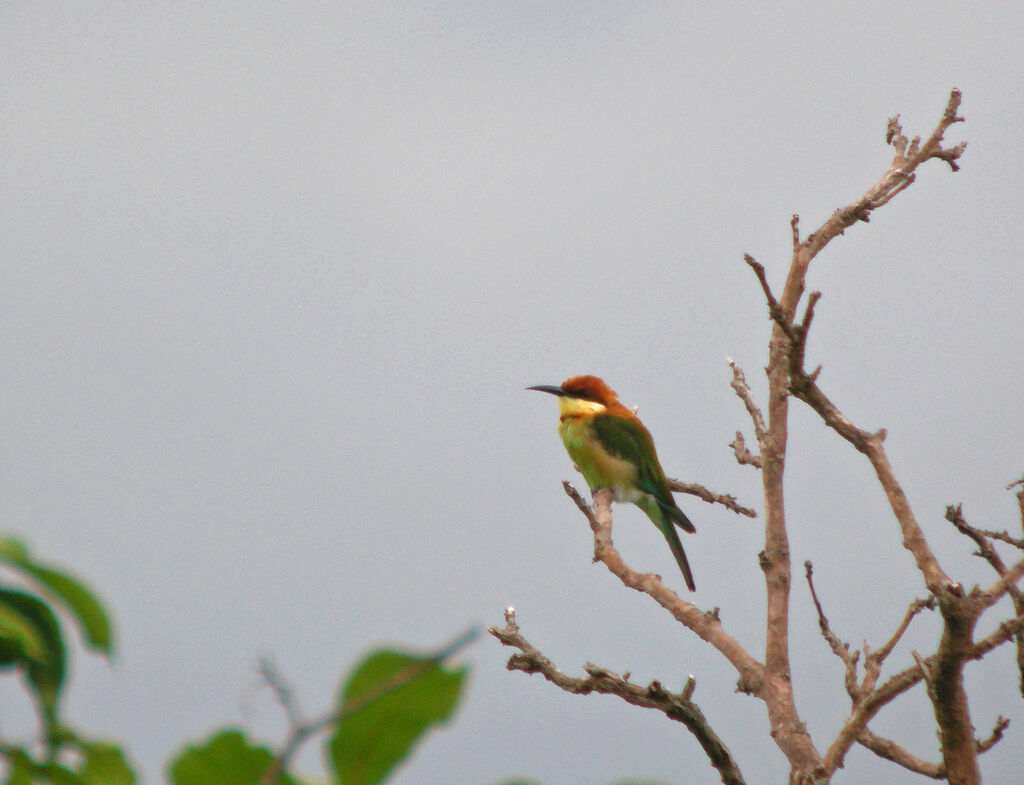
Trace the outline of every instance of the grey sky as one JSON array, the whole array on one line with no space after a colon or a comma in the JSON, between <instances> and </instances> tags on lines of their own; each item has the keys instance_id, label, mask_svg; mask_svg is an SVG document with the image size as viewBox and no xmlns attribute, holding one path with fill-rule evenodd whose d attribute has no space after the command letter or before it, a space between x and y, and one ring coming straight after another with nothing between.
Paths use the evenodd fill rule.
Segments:
<instances>
[{"instance_id":1,"label":"grey sky","mask_svg":"<svg viewBox=\"0 0 1024 785\"><path fill-rule=\"evenodd\" d=\"M590 562L590 532L558 485L576 476L557 438L554 401L522 388L585 373L601 374L647 421L669 473L759 504L757 474L735 463L726 444L748 425L723 357L733 355L762 394L768 327L760 291L741 254L753 253L779 283L787 260L790 214L800 212L805 232L862 192L889 166L884 123L899 111L909 133L931 131L953 86L963 89L966 122L949 135L971 141L960 174L930 164L915 185L815 261L810 284L824 291L809 352L827 390L863 427L888 427L890 456L945 567L968 583L990 577L941 519L945 503L963 501L968 519L997 529L1012 525L1015 505L1003 487L1023 472L1020 216L1024 197L1024 9L1019 2L900 4L424 3L246 4L7 3L0 13L2 328L3 526L92 582L117 616L121 652L115 668L76 656L69 714L89 729L123 737L152 784L177 745L239 720L274 740L284 724L269 696L253 692L255 657L270 652L312 712L328 705L341 672L380 641L434 647L471 623L500 623L503 607L515 604L524 633L570 673L589 661L678 687L689 672L698 676L697 698L756 783L785 777L760 703L734 694L735 674L703 644ZM567 785L602 784L629 775L696 784L716 778L684 730L610 698L575 698L502 667L508 654L488 638L469 651L474 673L468 698L451 728L431 738L396 783L488 783L514 774ZM831 621L844 640L881 644L922 586L865 463L798 408L788 478L794 564L812 558ZM680 495L699 532L685 541L705 609L719 606L726 625L761 655L761 526ZM846 708L839 666L820 639L803 584L793 590L796 695L819 745L836 732ZM983 760L992 783L1019 774L1024 715L1008 650L969 670L977 728L985 734L1000 713L1013 718L1009 740ZM662 538L635 509L617 509L616 542L633 565L679 579ZM934 759L934 733L920 694L899 701L872 726ZM838 782L916 780L855 750ZM934 644L935 622L917 624L892 668ZM6 683L0 727L16 736L21 714Z\"/></svg>"}]
</instances>

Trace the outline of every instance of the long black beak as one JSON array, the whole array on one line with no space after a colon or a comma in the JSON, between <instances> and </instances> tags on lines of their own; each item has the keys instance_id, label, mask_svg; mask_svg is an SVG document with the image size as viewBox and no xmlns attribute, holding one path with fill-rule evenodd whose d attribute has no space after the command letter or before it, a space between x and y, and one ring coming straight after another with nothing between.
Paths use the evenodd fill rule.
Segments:
<instances>
[{"instance_id":1,"label":"long black beak","mask_svg":"<svg viewBox=\"0 0 1024 785\"><path fill-rule=\"evenodd\" d=\"M558 396L564 396L568 394L561 386L539 385L526 388L528 390L534 390L549 393Z\"/></svg>"}]
</instances>

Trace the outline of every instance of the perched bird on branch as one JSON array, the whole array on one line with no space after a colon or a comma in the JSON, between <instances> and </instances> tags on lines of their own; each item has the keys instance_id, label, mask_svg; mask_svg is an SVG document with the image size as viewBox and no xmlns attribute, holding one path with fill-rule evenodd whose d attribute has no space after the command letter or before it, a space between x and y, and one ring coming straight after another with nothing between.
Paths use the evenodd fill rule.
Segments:
<instances>
[{"instance_id":1,"label":"perched bird on branch","mask_svg":"<svg viewBox=\"0 0 1024 785\"><path fill-rule=\"evenodd\" d=\"M570 456L592 490L607 488L613 491L616 501L633 503L644 512L665 536L689 589L694 592L695 585L685 553L674 526L693 534L695 527L675 503L657 455L651 435L634 413L621 404L615 392L601 379L595 376L584 375L568 379L560 386L540 385L527 388L558 396L560 415L559 434Z\"/></svg>"}]
</instances>

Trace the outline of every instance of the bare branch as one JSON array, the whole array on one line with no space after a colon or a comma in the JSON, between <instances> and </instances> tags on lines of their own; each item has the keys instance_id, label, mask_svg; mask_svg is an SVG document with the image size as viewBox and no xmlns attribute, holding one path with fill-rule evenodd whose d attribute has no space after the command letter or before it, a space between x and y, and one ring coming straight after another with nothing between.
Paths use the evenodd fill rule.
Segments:
<instances>
[{"instance_id":1,"label":"bare branch","mask_svg":"<svg viewBox=\"0 0 1024 785\"><path fill-rule=\"evenodd\" d=\"M764 417L753 396L742 370L731 358L727 357L727 362L733 372L733 378L731 385L738 396L743 402L752 421L759 447L763 451L767 432ZM761 456L750 456L756 460L756 465L759 469L761 465ZM742 443L742 437L737 433L738 440ZM741 462L755 463L754 460Z\"/></svg>"},{"instance_id":2,"label":"bare branch","mask_svg":"<svg viewBox=\"0 0 1024 785\"><path fill-rule=\"evenodd\" d=\"M749 254L744 254L744 260L754 271L760 283L768 304L770 318L776 322L794 344L799 343L800 339L785 311L783 311L773 294L766 277L765 268Z\"/></svg>"},{"instance_id":3,"label":"bare branch","mask_svg":"<svg viewBox=\"0 0 1024 785\"><path fill-rule=\"evenodd\" d=\"M751 518L757 518L756 510L739 505L735 497L730 494L720 494L714 493L701 485L693 483L684 483L676 479L668 478L669 487L671 491L685 493L696 496L709 503L717 503L738 514Z\"/></svg>"},{"instance_id":4,"label":"bare branch","mask_svg":"<svg viewBox=\"0 0 1024 785\"><path fill-rule=\"evenodd\" d=\"M1018 633L1017 638L1017 662L1019 677L1019 689L1024 697L1024 634ZM1019 485L1020 489L1016 493L1020 514L1022 530L1024 528L1024 478L1007 485L1008 491ZM1009 538L1008 533L1004 532L1007 538L1002 541L1007 542L1024 551L1024 538L1017 539ZM1018 617L1022 615L1021 610L1018 608ZM989 534L999 540L999 536Z\"/></svg>"},{"instance_id":5,"label":"bare branch","mask_svg":"<svg viewBox=\"0 0 1024 785\"><path fill-rule=\"evenodd\" d=\"M1011 536L1006 530L998 531L979 529L978 531L983 535L988 538L1006 543L1020 550L1024 550L1024 538L1019 538Z\"/></svg>"},{"instance_id":6,"label":"bare branch","mask_svg":"<svg viewBox=\"0 0 1024 785\"><path fill-rule=\"evenodd\" d=\"M1007 491L1017 486L1021 486L1016 495L1020 512L1021 524L1022 529L1024 529L1024 478L1011 483L1007 487ZM1019 547L1024 547L1024 546L1016 546Z\"/></svg>"},{"instance_id":7,"label":"bare branch","mask_svg":"<svg viewBox=\"0 0 1024 785\"><path fill-rule=\"evenodd\" d=\"M1017 617L1024 615L1024 594L1016 584L1001 557L989 540L989 534L968 524L963 516L961 505L947 506L946 519L978 545L978 554L986 559L1000 577L1001 582L984 593L982 601L986 603L983 607L989 607L999 598L998 589L1004 586L1006 592L1011 598ZM1019 677L1019 689L1024 696L1024 632L1017 632L1016 637L1016 655ZM1018 567L1024 572L1024 564L1018 563Z\"/></svg>"},{"instance_id":8,"label":"bare branch","mask_svg":"<svg viewBox=\"0 0 1024 785\"><path fill-rule=\"evenodd\" d=\"M865 645L865 676L862 683L862 689L865 693L874 689L882 665L904 634L915 616L925 609L934 610L936 603L934 596L926 599L916 599L909 607L902 621L890 639L879 649L873 652L868 652Z\"/></svg>"},{"instance_id":9,"label":"bare branch","mask_svg":"<svg viewBox=\"0 0 1024 785\"><path fill-rule=\"evenodd\" d=\"M977 554L988 561L998 575L1002 576L1006 574L1006 567L998 553L989 541L985 533L968 524L962 514L962 505L947 505L944 518L956 527L958 531L971 539L978 547ZM1009 591L1013 595L1021 596L1013 586Z\"/></svg>"},{"instance_id":10,"label":"bare branch","mask_svg":"<svg viewBox=\"0 0 1024 785\"><path fill-rule=\"evenodd\" d=\"M903 534L903 545L913 556L930 592L937 596L949 589L952 582L941 567L928 544L905 495L889 463L883 444L885 436L884 430L871 433L854 426L823 392L812 377L806 374L799 359L791 356L792 362L789 371L792 380L790 387L792 393L809 405L822 419L830 427L868 458L884 491Z\"/></svg>"},{"instance_id":11,"label":"bare branch","mask_svg":"<svg viewBox=\"0 0 1024 785\"><path fill-rule=\"evenodd\" d=\"M739 642L727 633L716 615L703 612L693 604L685 601L665 586L658 575L633 571L625 562L612 543L611 530L612 520L611 511L612 493L604 488L594 492L594 506L589 505L570 483L564 482L563 489L587 519L594 534L594 560L601 562L628 587L648 595L666 610L678 621L716 648L737 670L739 677L737 689L747 694L760 695L763 685L763 665L750 655Z\"/></svg>"},{"instance_id":12,"label":"bare branch","mask_svg":"<svg viewBox=\"0 0 1024 785\"><path fill-rule=\"evenodd\" d=\"M945 764L930 762L913 755L900 745L893 741L879 736L865 728L857 738L857 742L874 753L878 756L891 761L913 772L935 779L945 779Z\"/></svg>"},{"instance_id":13,"label":"bare branch","mask_svg":"<svg viewBox=\"0 0 1024 785\"><path fill-rule=\"evenodd\" d=\"M916 168L931 158L947 161L953 171L958 171L957 159L965 152L966 143L962 142L954 147L945 149L941 146L945 133L952 124L964 121L957 113L961 100L961 91L953 88L942 118L930 137L922 146L917 138L909 146L898 117L890 118L885 137L897 152L884 176L856 202L837 210L818 230L807 237L794 254L798 266L801 285L807 265L828 243L858 221L868 221L871 212L887 203L913 181ZM787 298L783 295L783 308L789 314Z\"/></svg>"},{"instance_id":14,"label":"bare branch","mask_svg":"<svg viewBox=\"0 0 1024 785\"><path fill-rule=\"evenodd\" d=\"M978 599L983 609L990 607L996 603L1003 595L1009 593L1024 576L1024 558L1006 569L1005 573L998 580L982 593Z\"/></svg>"},{"instance_id":15,"label":"bare branch","mask_svg":"<svg viewBox=\"0 0 1024 785\"><path fill-rule=\"evenodd\" d=\"M1024 629L1024 614L1007 621L1000 623L996 629L986 637L974 642L968 656L972 660L980 660L988 653L1013 638Z\"/></svg>"},{"instance_id":16,"label":"bare branch","mask_svg":"<svg viewBox=\"0 0 1024 785\"><path fill-rule=\"evenodd\" d=\"M805 575L817 613L820 631L834 654L843 662L845 669L845 686L848 693L855 701L858 696L857 673L857 663L859 659L859 652L855 651L851 653L849 644L842 642L831 629L816 592L813 581L813 566L810 560L804 562L805 570Z\"/></svg>"},{"instance_id":17,"label":"bare branch","mask_svg":"<svg viewBox=\"0 0 1024 785\"><path fill-rule=\"evenodd\" d=\"M947 779L947 770L945 764L926 761L908 752L905 748L893 741L879 736L865 728L856 741L880 757L887 759L913 772L935 779ZM1009 720L1001 716L997 720L992 733L986 740L976 739L975 743L978 753L986 752L1002 739L1004 732L1009 725Z\"/></svg>"},{"instance_id":18,"label":"bare branch","mask_svg":"<svg viewBox=\"0 0 1024 785\"><path fill-rule=\"evenodd\" d=\"M284 710L289 722L289 727L293 730L305 724L302 711L291 687L277 669L269 657L265 656L260 658L258 662L258 673L265 683L269 687Z\"/></svg>"},{"instance_id":19,"label":"bare branch","mask_svg":"<svg viewBox=\"0 0 1024 785\"><path fill-rule=\"evenodd\" d=\"M768 429L760 451L765 502L765 547L762 556L767 592L766 679L772 684L791 680L788 645L788 609L791 575L784 503L784 472L788 434L788 395L798 395L831 427L869 458L901 529L904 545L913 555L931 594L955 601L959 587L948 580L927 543L883 450L884 431L869 433L856 428L817 387L817 371L807 375L804 369L804 343L818 297L812 297L801 326L793 323L804 289L810 263L825 246L855 223L868 220L872 211L906 188L921 163L935 156L954 165L964 147L944 150L940 143L949 125L962 119L955 114L960 102L959 90L953 90L942 119L923 147L918 139L909 146L896 117L889 121L886 137L897 151L891 167L858 201L836 211L820 228L795 245L783 290L777 300L770 290L763 270L752 258L747 258L764 291L774 323L769 347L768 378ZM854 710L822 761L824 776L831 776L870 719L891 698L887 692L876 690L866 696ZM792 771L804 778L817 767L809 739L794 733L777 742L791 763ZM773 706L768 705L773 734L799 720L790 691ZM953 656L943 662L958 663Z\"/></svg>"},{"instance_id":20,"label":"bare branch","mask_svg":"<svg viewBox=\"0 0 1024 785\"><path fill-rule=\"evenodd\" d=\"M745 441L741 432L737 431L734 441L728 445L733 448L735 458L740 465L751 465L758 469L761 468L761 461L760 457L751 453L746 447Z\"/></svg>"},{"instance_id":21,"label":"bare branch","mask_svg":"<svg viewBox=\"0 0 1024 785\"><path fill-rule=\"evenodd\" d=\"M528 673L541 673L546 679L565 691L584 695L593 689L583 686L585 680L573 679L562 672L545 656L528 642L520 633L515 617L515 609L510 607L505 610L505 628L490 627L486 630L504 645L519 649L521 654L513 655L507 666L509 670L518 670Z\"/></svg>"},{"instance_id":22,"label":"bare branch","mask_svg":"<svg viewBox=\"0 0 1024 785\"><path fill-rule=\"evenodd\" d=\"M506 624L504 628L491 627L487 630L505 645L519 649L521 653L512 655L507 666L509 670L520 670L527 673L539 673L561 689L574 694L588 694L592 692L617 696L630 704L663 712L668 718L683 723L694 736L726 785L744 785L744 779L731 753L712 728L698 706L690 700L695 684L693 677L688 677L683 693L673 694L656 681L645 687L629 682L628 675L621 676L607 669L590 664L585 665L586 677L576 678L567 676L521 634L515 620L515 612L510 607L505 614Z\"/></svg>"},{"instance_id":23,"label":"bare branch","mask_svg":"<svg viewBox=\"0 0 1024 785\"><path fill-rule=\"evenodd\" d=\"M1003 738L1004 732L1010 725L1010 720L1001 715L997 717L995 726L990 736L986 739L977 741L977 748L979 753L984 753L996 745Z\"/></svg>"}]
</instances>

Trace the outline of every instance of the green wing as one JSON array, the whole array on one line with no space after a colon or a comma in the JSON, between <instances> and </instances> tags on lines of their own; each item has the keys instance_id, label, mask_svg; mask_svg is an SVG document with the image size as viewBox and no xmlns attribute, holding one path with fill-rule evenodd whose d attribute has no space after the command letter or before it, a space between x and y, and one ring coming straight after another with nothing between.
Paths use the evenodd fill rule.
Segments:
<instances>
[{"instance_id":1,"label":"green wing","mask_svg":"<svg viewBox=\"0 0 1024 785\"><path fill-rule=\"evenodd\" d=\"M637 466L636 482L639 489L654 496L660 500L671 500L664 474L658 461L652 438L644 426L638 422L621 417L606 415L598 415L591 420L595 435L607 452Z\"/></svg>"},{"instance_id":2,"label":"green wing","mask_svg":"<svg viewBox=\"0 0 1024 785\"><path fill-rule=\"evenodd\" d=\"M635 502L648 515L665 537L679 566L689 589L695 591L694 579L683 548L673 524L689 532L695 532L693 524L676 505L657 457L652 438L647 430L638 421L607 415L598 415L592 419L593 434L607 453L637 466L636 483L639 490L649 495L649 499L639 500Z\"/></svg>"},{"instance_id":3,"label":"green wing","mask_svg":"<svg viewBox=\"0 0 1024 785\"><path fill-rule=\"evenodd\" d=\"M637 421L609 415L598 415L591 420L595 435L606 451L637 466L636 484L641 491L651 494L668 519L688 532L696 531L694 526L676 504L668 487L664 472L657 457L652 437L645 427Z\"/></svg>"}]
</instances>

